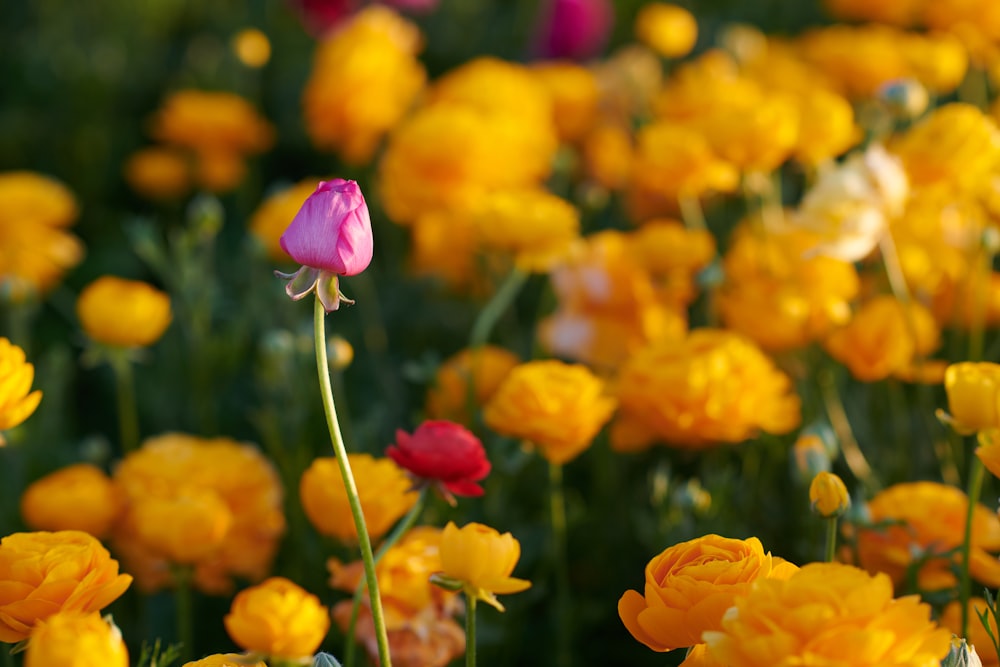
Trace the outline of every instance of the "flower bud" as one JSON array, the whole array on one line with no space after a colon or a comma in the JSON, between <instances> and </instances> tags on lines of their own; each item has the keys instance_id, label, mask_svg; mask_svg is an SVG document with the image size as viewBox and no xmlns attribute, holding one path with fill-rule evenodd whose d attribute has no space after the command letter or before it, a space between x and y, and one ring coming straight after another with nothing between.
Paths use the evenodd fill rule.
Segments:
<instances>
[{"instance_id":1,"label":"flower bud","mask_svg":"<svg viewBox=\"0 0 1000 667\"><path fill-rule=\"evenodd\" d=\"M639 40L666 58L681 57L689 53L693 48L697 39L698 30L695 18L687 9L671 4L655 2L643 6L636 17L635 32Z\"/></svg>"},{"instance_id":2,"label":"flower bud","mask_svg":"<svg viewBox=\"0 0 1000 667\"><path fill-rule=\"evenodd\" d=\"M963 362L949 365L945 374L945 385L948 401L950 416L938 415L952 426L955 431L962 434L968 434L987 429L1000 427L1000 364L985 362Z\"/></svg>"},{"instance_id":3,"label":"flower bud","mask_svg":"<svg viewBox=\"0 0 1000 667\"><path fill-rule=\"evenodd\" d=\"M913 119L919 117L927 108L929 101L927 90L921 83L913 79L905 78L888 82L881 87L878 92L878 97L894 116L904 119Z\"/></svg>"},{"instance_id":4,"label":"flower bud","mask_svg":"<svg viewBox=\"0 0 1000 667\"><path fill-rule=\"evenodd\" d=\"M846 487L841 479L835 474L827 472L821 472L815 476L810 486L809 494L812 510L823 518L839 517L850 507L851 501Z\"/></svg>"},{"instance_id":5,"label":"flower bud","mask_svg":"<svg viewBox=\"0 0 1000 667\"><path fill-rule=\"evenodd\" d=\"M328 362L333 371L338 371L346 369L352 362L354 358L354 350L350 343L344 338L338 335L334 335L327 340Z\"/></svg>"},{"instance_id":6,"label":"flower bud","mask_svg":"<svg viewBox=\"0 0 1000 667\"><path fill-rule=\"evenodd\" d=\"M941 662L941 667L983 667L983 663L979 657L974 646L969 645L965 639L953 636L951 642L949 652Z\"/></svg>"},{"instance_id":7,"label":"flower bud","mask_svg":"<svg viewBox=\"0 0 1000 667\"><path fill-rule=\"evenodd\" d=\"M329 653L321 652L315 655L313 660L312 667L341 667L341 663Z\"/></svg>"}]
</instances>

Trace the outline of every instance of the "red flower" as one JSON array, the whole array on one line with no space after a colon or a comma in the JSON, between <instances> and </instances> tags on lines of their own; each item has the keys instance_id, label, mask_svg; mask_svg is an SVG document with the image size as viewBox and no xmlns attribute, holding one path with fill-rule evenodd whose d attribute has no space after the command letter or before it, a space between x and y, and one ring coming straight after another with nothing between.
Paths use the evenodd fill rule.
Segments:
<instances>
[{"instance_id":1,"label":"red flower","mask_svg":"<svg viewBox=\"0 0 1000 667\"><path fill-rule=\"evenodd\" d=\"M400 429L396 433L396 444L387 448L385 454L415 477L435 485L448 501L454 504L454 495L475 497L483 495L484 490L477 482L487 476L491 468L480 440L471 432L459 424L444 420L424 421L411 435Z\"/></svg>"}]
</instances>

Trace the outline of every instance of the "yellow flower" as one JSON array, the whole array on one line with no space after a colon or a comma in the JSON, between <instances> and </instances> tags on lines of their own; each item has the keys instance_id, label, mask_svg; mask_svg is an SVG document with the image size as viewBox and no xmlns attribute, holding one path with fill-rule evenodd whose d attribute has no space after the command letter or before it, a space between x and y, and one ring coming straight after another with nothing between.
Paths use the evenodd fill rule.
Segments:
<instances>
[{"instance_id":1,"label":"yellow flower","mask_svg":"<svg viewBox=\"0 0 1000 667\"><path fill-rule=\"evenodd\" d=\"M111 625L96 612L62 611L38 622L32 631L24 662L25 667L50 667L56 665L71 667L129 667L129 661L127 649L118 628Z\"/></svg>"},{"instance_id":2,"label":"yellow flower","mask_svg":"<svg viewBox=\"0 0 1000 667\"><path fill-rule=\"evenodd\" d=\"M170 95L152 119L152 133L159 140L169 144L188 149L196 153L221 153L241 156L263 152L270 147L274 139L274 128L261 117L247 100L233 93L213 92L188 89L178 91Z\"/></svg>"},{"instance_id":3,"label":"yellow flower","mask_svg":"<svg viewBox=\"0 0 1000 667\"><path fill-rule=\"evenodd\" d=\"M821 664L833 667L874 667L891 664L901 667L929 667L937 664L948 653L951 633L930 620L931 609L915 595L894 600L891 580L883 575L872 576L852 566L836 563L814 563L805 566L786 580L759 581L749 592L736 598L734 607L725 614L720 631L705 632L704 638L711 656L730 667L767 667L796 664Z\"/></svg>"},{"instance_id":4,"label":"yellow flower","mask_svg":"<svg viewBox=\"0 0 1000 667\"><path fill-rule=\"evenodd\" d=\"M615 408L615 401L604 393L604 383L584 366L567 364L556 360L524 362L509 373L484 409L483 416L487 426L499 433L524 439L537 446L544 457L554 464L563 464L574 458L587 448L603 425L607 422Z\"/></svg>"},{"instance_id":5,"label":"yellow flower","mask_svg":"<svg viewBox=\"0 0 1000 667\"><path fill-rule=\"evenodd\" d=\"M637 39L663 56L669 58L681 57L688 54L694 46L697 38L697 24L693 15L684 8L667 3L653 2L642 6L636 17L635 24L635 31Z\"/></svg>"},{"instance_id":6,"label":"yellow flower","mask_svg":"<svg viewBox=\"0 0 1000 667\"><path fill-rule=\"evenodd\" d=\"M281 577L272 577L259 584L243 590L234 597L230 612L223 619L227 632L236 644L245 649L262 653L275 658L297 659L311 657L325 638L330 622L327 608L321 605L318 598L289 580Z\"/></svg>"},{"instance_id":7,"label":"yellow flower","mask_svg":"<svg viewBox=\"0 0 1000 667\"><path fill-rule=\"evenodd\" d=\"M445 360L437 370L432 385L427 392L425 409L429 418L449 420L468 425L472 419L469 410L470 394L474 401L474 407L482 406L491 398L505 377L519 362L518 357L507 349L491 345L485 345L476 349L464 349Z\"/></svg>"},{"instance_id":8,"label":"yellow flower","mask_svg":"<svg viewBox=\"0 0 1000 667\"><path fill-rule=\"evenodd\" d=\"M696 197L711 191L728 192L734 191L738 184L738 171L734 165L720 157L711 147L707 139L703 135L692 128L669 121L655 121L639 129L633 169L635 187L674 200L681 196Z\"/></svg>"},{"instance_id":9,"label":"yellow flower","mask_svg":"<svg viewBox=\"0 0 1000 667\"><path fill-rule=\"evenodd\" d=\"M696 274L710 264L716 255L716 243L711 233L704 229L688 229L679 221L662 218L655 218L644 222L638 230L629 236L630 252L652 276L660 300L668 304L685 307L691 304L697 296L697 289L694 283Z\"/></svg>"},{"instance_id":10,"label":"yellow flower","mask_svg":"<svg viewBox=\"0 0 1000 667\"><path fill-rule=\"evenodd\" d=\"M371 160L384 134L398 124L424 85L427 74L416 57L422 43L418 28L385 6L371 6L358 12L320 43L314 57L312 71L303 92L303 107L307 131L315 147L335 151L349 164L364 164Z\"/></svg>"},{"instance_id":11,"label":"yellow flower","mask_svg":"<svg viewBox=\"0 0 1000 667\"><path fill-rule=\"evenodd\" d=\"M197 152L195 163L195 178L200 186L211 192L221 193L230 191L237 187L246 174L246 165L243 157L234 151L214 149Z\"/></svg>"},{"instance_id":12,"label":"yellow flower","mask_svg":"<svg viewBox=\"0 0 1000 667\"><path fill-rule=\"evenodd\" d=\"M773 577L787 578L796 567L765 552L758 538L733 539L711 534L669 547L651 560L645 568L645 588L642 594L634 590L625 591L618 604L618 613L626 627L635 639L655 651L662 652L698 644L704 631L719 629L724 613L732 604L735 597L749 591L754 581Z\"/></svg>"},{"instance_id":13,"label":"yellow flower","mask_svg":"<svg viewBox=\"0 0 1000 667\"><path fill-rule=\"evenodd\" d=\"M448 288L466 293L477 293L485 285L479 265L481 257L477 254L478 246L475 230L468 211L451 208L428 210L418 215L411 225L411 245L410 268L416 275L433 277L443 282Z\"/></svg>"},{"instance_id":14,"label":"yellow flower","mask_svg":"<svg viewBox=\"0 0 1000 667\"><path fill-rule=\"evenodd\" d=\"M922 564L917 573L918 586L923 590L941 590L957 585L954 569L960 558L958 553L963 541L968 498L961 490L934 482L914 482L894 485L882 491L870 500L867 508L873 527L856 527L857 553L860 564L870 572L885 572L898 586L904 582L909 568L919 559ZM992 588L1000 585L1000 563L995 555L1000 551L1000 521L995 512L978 502L974 508L970 570L973 579Z\"/></svg>"},{"instance_id":15,"label":"yellow flower","mask_svg":"<svg viewBox=\"0 0 1000 667\"><path fill-rule=\"evenodd\" d=\"M128 280L112 276L102 276L88 285L81 291L76 304L77 315L86 334L95 342L117 347L145 347L153 344L162 336L172 318L169 295L144 282Z\"/></svg>"},{"instance_id":16,"label":"yellow flower","mask_svg":"<svg viewBox=\"0 0 1000 667\"><path fill-rule=\"evenodd\" d=\"M279 240L305 201L315 190L318 179L308 179L275 192L267 197L252 214L248 226L250 232L264 247L270 260L276 262L290 262L290 258L280 247Z\"/></svg>"},{"instance_id":17,"label":"yellow flower","mask_svg":"<svg viewBox=\"0 0 1000 667\"><path fill-rule=\"evenodd\" d=\"M855 378L867 382L879 381L891 376L905 376L924 357L936 350L940 343L940 333L931 313L916 301L904 305L892 296L882 295L865 302L847 325L833 332L824 342L824 346L833 358L845 364Z\"/></svg>"},{"instance_id":18,"label":"yellow flower","mask_svg":"<svg viewBox=\"0 0 1000 667\"><path fill-rule=\"evenodd\" d=\"M140 449L127 455L114 472L114 481L124 493L128 510L114 532L113 546L144 591L153 591L170 584L171 579L166 561L154 544L148 544L136 527L135 506L154 498L163 503L183 503L180 499L186 495L210 494L223 501L232 519L226 535L212 552L201 557L195 565L195 585L202 591L219 594L229 591L234 576L259 582L268 572L285 528L282 485L274 467L255 447L226 438L206 439L175 433L147 439ZM189 528L177 521L169 532L179 538ZM196 524L204 527L203 517L191 517Z\"/></svg>"},{"instance_id":19,"label":"yellow flower","mask_svg":"<svg viewBox=\"0 0 1000 667\"><path fill-rule=\"evenodd\" d=\"M271 48L270 39L261 31L254 28L247 28L238 32L233 38L231 44L233 52L242 63L248 67L255 68L261 68L270 60Z\"/></svg>"},{"instance_id":20,"label":"yellow flower","mask_svg":"<svg viewBox=\"0 0 1000 667\"><path fill-rule=\"evenodd\" d=\"M634 153L631 135L624 127L613 123L603 122L598 124L582 138L582 151L584 164L589 177L598 184L610 190L618 190L626 184L631 173Z\"/></svg>"},{"instance_id":21,"label":"yellow flower","mask_svg":"<svg viewBox=\"0 0 1000 667\"><path fill-rule=\"evenodd\" d=\"M971 597L968 601L968 639L973 648L977 647L983 651L980 655L982 667L995 667L1000 664L1000 659L993 647L991 636L980 620L980 614L988 609L986 602L982 597ZM940 624L957 635L961 635L961 603L956 599L947 604L941 613L939 620ZM988 614L989 631L993 637L997 636L997 627L996 622L992 614Z\"/></svg>"},{"instance_id":22,"label":"yellow flower","mask_svg":"<svg viewBox=\"0 0 1000 667\"><path fill-rule=\"evenodd\" d=\"M817 86L795 96L794 101L798 109L799 117L799 129L793 155L801 162L807 165L815 166L844 153L860 141L862 134L855 122L853 108L848 100L840 95Z\"/></svg>"},{"instance_id":23,"label":"yellow flower","mask_svg":"<svg viewBox=\"0 0 1000 667\"><path fill-rule=\"evenodd\" d=\"M532 66L531 72L547 91L552 98L555 127L562 141L577 141L590 129L596 119L600 92L596 77L590 69L574 63L560 61L539 63Z\"/></svg>"},{"instance_id":24,"label":"yellow flower","mask_svg":"<svg viewBox=\"0 0 1000 667\"><path fill-rule=\"evenodd\" d=\"M798 143L800 116L793 97L783 93L763 90L755 87L742 96L709 110L709 114L689 122L709 141L713 150L722 158L742 170L767 173L775 169L790 157Z\"/></svg>"},{"instance_id":25,"label":"yellow flower","mask_svg":"<svg viewBox=\"0 0 1000 667\"><path fill-rule=\"evenodd\" d=\"M230 653L226 654L216 654L207 656L199 660L185 663L182 667L267 667L265 662L247 654L241 654Z\"/></svg>"},{"instance_id":26,"label":"yellow flower","mask_svg":"<svg viewBox=\"0 0 1000 667\"><path fill-rule=\"evenodd\" d=\"M850 496L844 483L838 475L821 470L812 480L809 490L809 497L813 511L823 518L837 517L843 514L851 505Z\"/></svg>"},{"instance_id":27,"label":"yellow flower","mask_svg":"<svg viewBox=\"0 0 1000 667\"><path fill-rule=\"evenodd\" d=\"M102 470L91 464L81 463L62 468L32 483L21 496L20 507L25 523L34 530L77 530L89 533L99 539L106 538L124 508L121 493Z\"/></svg>"},{"instance_id":28,"label":"yellow flower","mask_svg":"<svg viewBox=\"0 0 1000 667\"><path fill-rule=\"evenodd\" d=\"M223 500L212 490L185 488L168 497L151 496L133 500L129 518L137 538L155 554L174 564L191 565L210 557L218 549L225 539L233 521L232 514Z\"/></svg>"},{"instance_id":29,"label":"yellow flower","mask_svg":"<svg viewBox=\"0 0 1000 667\"><path fill-rule=\"evenodd\" d=\"M367 454L348 454L348 460L355 478L368 533L374 541L386 533L416 502L418 494L412 491L411 481L404 471L388 458L375 458ZM346 492L336 459L331 457L316 458L301 477L299 491L303 509L316 530L324 535L347 541L358 540Z\"/></svg>"},{"instance_id":30,"label":"yellow flower","mask_svg":"<svg viewBox=\"0 0 1000 667\"><path fill-rule=\"evenodd\" d=\"M148 147L135 152L126 161L124 167L124 177L129 186L140 195L156 200L167 200L180 198L190 190L192 183L192 170L188 160L182 152L172 148L158 147Z\"/></svg>"},{"instance_id":31,"label":"yellow flower","mask_svg":"<svg viewBox=\"0 0 1000 667\"><path fill-rule=\"evenodd\" d=\"M34 412L41 400L42 394L41 390L30 391L34 376L34 365L27 362L24 350L13 344L6 338L0 337L0 447L6 442L3 436L3 431L11 429L23 422Z\"/></svg>"},{"instance_id":32,"label":"yellow flower","mask_svg":"<svg viewBox=\"0 0 1000 667\"><path fill-rule=\"evenodd\" d=\"M960 362L948 366L945 375L945 387L947 394L950 416L947 422L958 432L966 435L982 430L1000 428L1000 364L988 362Z\"/></svg>"},{"instance_id":33,"label":"yellow flower","mask_svg":"<svg viewBox=\"0 0 1000 667\"><path fill-rule=\"evenodd\" d=\"M572 204L540 187L513 190L496 190L487 194L478 201L470 213L476 236L485 250L513 253L516 264L524 270L542 272L546 271L568 251L572 241L579 236L579 213Z\"/></svg>"},{"instance_id":34,"label":"yellow flower","mask_svg":"<svg viewBox=\"0 0 1000 667\"><path fill-rule=\"evenodd\" d=\"M989 430L982 431L978 436L979 445L975 451L976 455L987 469L995 476L1000 477L1000 430L991 427Z\"/></svg>"},{"instance_id":35,"label":"yellow flower","mask_svg":"<svg viewBox=\"0 0 1000 667\"><path fill-rule=\"evenodd\" d=\"M620 407L618 418L611 428L611 446L626 451L642 449L657 441L676 447L699 449L722 443L737 443L755 436L760 430L777 434L787 433L797 427L801 419L799 397L794 393L791 381L760 349L743 336L723 330L697 329L682 340L656 341L638 351L628 359L619 376L616 389Z\"/></svg>"},{"instance_id":36,"label":"yellow flower","mask_svg":"<svg viewBox=\"0 0 1000 667\"><path fill-rule=\"evenodd\" d=\"M718 298L719 311L727 327L752 339L765 350L780 351L801 348L825 336L835 326L844 324L851 318L850 304L860 289L859 277L852 263L825 256L808 256L807 251L815 245L815 237L807 231L794 227L779 233L773 233L750 221L737 228L733 233L723 262L725 281Z\"/></svg>"},{"instance_id":37,"label":"yellow flower","mask_svg":"<svg viewBox=\"0 0 1000 667\"><path fill-rule=\"evenodd\" d=\"M496 598L496 594L510 594L526 590L532 585L529 581L510 577L520 557L520 543L509 532L501 535L497 530L479 523L469 523L460 529L450 520L442 533L440 548L441 576L460 583L467 597L485 602L503 612L504 608Z\"/></svg>"},{"instance_id":38,"label":"yellow flower","mask_svg":"<svg viewBox=\"0 0 1000 667\"><path fill-rule=\"evenodd\" d=\"M0 287L13 301L21 300L30 294L47 292L59 281L64 273L78 264L83 256L83 246L78 239L65 231L77 218L77 204L71 192L63 184L42 175L26 171L0 172Z\"/></svg>"},{"instance_id":39,"label":"yellow flower","mask_svg":"<svg viewBox=\"0 0 1000 667\"><path fill-rule=\"evenodd\" d=\"M27 638L37 623L60 611L96 612L101 610L120 596L130 585L132 577L118 572L118 564L96 538L79 531L15 533L0 539L0 642L15 643Z\"/></svg>"}]
</instances>

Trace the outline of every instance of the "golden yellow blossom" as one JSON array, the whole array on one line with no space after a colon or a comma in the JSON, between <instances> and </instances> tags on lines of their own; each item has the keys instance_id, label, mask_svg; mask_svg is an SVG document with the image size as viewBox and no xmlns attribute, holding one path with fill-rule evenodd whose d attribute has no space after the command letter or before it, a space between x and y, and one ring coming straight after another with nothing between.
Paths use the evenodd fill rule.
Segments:
<instances>
[{"instance_id":1,"label":"golden yellow blossom","mask_svg":"<svg viewBox=\"0 0 1000 667\"><path fill-rule=\"evenodd\" d=\"M953 569L960 559L958 548L962 545L969 498L960 489L934 482L913 482L894 485L880 492L869 501L867 509L873 527L856 527L857 553L860 564L870 572L885 572L898 586L904 583L908 570L918 558L922 564L917 573L917 582L921 590L935 591L953 587L957 582ZM1000 521L995 512L978 502L974 509L971 544L970 571L973 579L991 588L1000 585L1000 563L995 555L1000 551Z\"/></svg>"},{"instance_id":2,"label":"golden yellow blossom","mask_svg":"<svg viewBox=\"0 0 1000 667\"><path fill-rule=\"evenodd\" d=\"M376 540L387 532L416 502L418 494L412 491L412 484L407 474L389 458L375 458L368 454L348 454L348 459L356 482L367 529L371 538ZM301 477L299 490L300 500L307 516L317 531L324 535L347 541L357 540L357 531L354 524L345 487L335 457L316 458Z\"/></svg>"},{"instance_id":3,"label":"golden yellow blossom","mask_svg":"<svg viewBox=\"0 0 1000 667\"><path fill-rule=\"evenodd\" d=\"M707 229L688 229L679 221L663 218L654 218L644 222L640 228L628 237L630 252L651 275L660 301L675 306L686 307L692 303L699 294L695 282L696 274L710 264L716 255L715 239Z\"/></svg>"},{"instance_id":4,"label":"golden yellow blossom","mask_svg":"<svg viewBox=\"0 0 1000 667\"><path fill-rule=\"evenodd\" d=\"M643 449L658 441L670 446L699 449L723 443L738 443L764 431L777 434L786 433L797 427L801 419L799 398L794 392L791 380L751 341L736 333L713 329L696 329L683 340L655 341L632 355L624 365L617 382L619 414L611 430L611 446L624 451Z\"/></svg>"},{"instance_id":5,"label":"golden yellow blossom","mask_svg":"<svg viewBox=\"0 0 1000 667\"><path fill-rule=\"evenodd\" d=\"M937 664L948 653L951 633L931 620L931 608L916 596L893 599L892 582L884 575L870 575L855 567L837 563L813 563L803 567L786 580L761 580L747 593L736 598L734 608L726 613L720 630L705 632L704 639L713 658L730 667L762 667L814 663L847 667L874 667L890 664L902 667L929 667Z\"/></svg>"},{"instance_id":6,"label":"golden yellow blossom","mask_svg":"<svg viewBox=\"0 0 1000 667\"><path fill-rule=\"evenodd\" d=\"M694 16L687 10L679 6L660 2L652 2L642 6L635 19L635 33L638 40L651 48L662 56L669 58L681 57L688 54L693 48L697 39L698 27Z\"/></svg>"},{"instance_id":7,"label":"golden yellow blossom","mask_svg":"<svg viewBox=\"0 0 1000 667\"><path fill-rule=\"evenodd\" d=\"M630 132L620 125L607 122L599 122L582 138L582 157L589 178L605 188L612 190L618 190L626 184L631 173L634 152Z\"/></svg>"},{"instance_id":8,"label":"golden yellow blossom","mask_svg":"<svg viewBox=\"0 0 1000 667\"><path fill-rule=\"evenodd\" d=\"M30 294L47 292L60 280L65 272L78 264L83 256L83 245L78 239L65 231L75 220L78 214L75 198L65 186L54 179L29 171L0 171L0 289L14 300L21 300Z\"/></svg>"},{"instance_id":9,"label":"golden yellow blossom","mask_svg":"<svg viewBox=\"0 0 1000 667\"><path fill-rule=\"evenodd\" d=\"M561 141L575 141L581 138L592 126L596 120L600 93L596 77L591 70L575 63L561 61L557 62L544 62L532 65L531 72L551 96L555 126Z\"/></svg>"},{"instance_id":10,"label":"golden yellow blossom","mask_svg":"<svg viewBox=\"0 0 1000 667\"><path fill-rule=\"evenodd\" d=\"M135 526L134 506L155 496L163 502L177 502L185 494L211 493L224 502L232 519L225 537L214 550L202 556L195 565L195 585L202 591L219 594L230 590L233 576L258 581L267 575L285 527L282 486L274 466L253 446L226 438L204 439L177 432L147 439L140 449L127 455L114 472L115 483L123 490L128 508L125 517L116 528L112 543L143 590L152 591L170 584L171 578L167 562L154 544L147 544ZM177 524L174 534L182 534L185 528Z\"/></svg>"},{"instance_id":11,"label":"golden yellow blossom","mask_svg":"<svg viewBox=\"0 0 1000 667\"><path fill-rule=\"evenodd\" d=\"M426 74L416 57L422 42L418 28L386 6L373 5L358 12L320 43L315 54L311 73L303 93L303 105L307 131L315 147L337 152L349 164L364 164L371 160L384 134L399 123L425 84Z\"/></svg>"},{"instance_id":12,"label":"golden yellow blossom","mask_svg":"<svg viewBox=\"0 0 1000 667\"><path fill-rule=\"evenodd\" d=\"M290 262L290 258L280 247L279 240L305 201L315 190L319 179L311 178L277 191L267 197L251 215L248 226L250 232L264 247L270 260L277 262Z\"/></svg>"},{"instance_id":13,"label":"golden yellow blossom","mask_svg":"<svg viewBox=\"0 0 1000 667\"><path fill-rule=\"evenodd\" d=\"M616 401L605 394L604 383L584 366L567 364L556 360L542 360L523 363L516 367L508 374L484 409L483 418L489 427L499 433L524 439L538 447L542 455L552 463L563 464L574 458L586 449L614 411Z\"/></svg>"},{"instance_id":14,"label":"golden yellow blossom","mask_svg":"<svg viewBox=\"0 0 1000 667\"><path fill-rule=\"evenodd\" d=\"M859 143L862 138L862 133L855 121L853 108L848 100L839 94L814 86L811 90L805 91L792 98L799 112L799 121L797 137L793 152L794 157L803 164L815 166L843 154Z\"/></svg>"},{"instance_id":15,"label":"golden yellow blossom","mask_svg":"<svg viewBox=\"0 0 1000 667\"><path fill-rule=\"evenodd\" d=\"M26 361L24 350L13 344L6 338L0 337L0 446L6 443L2 432L16 427L33 414L42 399L41 390L30 391L34 378L34 366Z\"/></svg>"},{"instance_id":16,"label":"golden yellow blossom","mask_svg":"<svg viewBox=\"0 0 1000 667\"><path fill-rule=\"evenodd\" d=\"M98 612L62 611L38 622L32 631L24 661L25 667L50 667L56 665L79 667L128 667L130 663L126 646L118 629L104 620Z\"/></svg>"},{"instance_id":17,"label":"golden yellow blossom","mask_svg":"<svg viewBox=\"0 0 1000 667\"><path fill-rule=\"evenodd\" d=\"M748 592L755 580L771 578L785 578L795 571L795 566L764 552L761 542L753 537L745 540L728 538L711 534L671 546L649 561L645 569L645 586L643 594L633 590L625 591L618 603L619 616L633 637L654 651L663 652L699 644L704 631L719 629L725 612L732 604L736 596Z\"/></svg>"},{"instance_id":18,"label":"golden yellow blossom","mask_svg":"<svg viewBox=\"0 0 1000 667\"><path fill-rule=\"evenodd\" d=\"M133 499L129 519L137 538L152 552L173 564L192 565L204 560L218 550L225 539L233 522L233 518L228 506L215 492L205 489L180 489L176 494L168 497L153 495L145 498Z\"/></svg>"},{"instance_id":19,"label":"golden yellow blossom","mask_svg":"<svg viewBox=\"0 0 1000 667\"><path fill-rule=\"evenodd\" d=\"M1000 428L1000 364L989 362L962 362L949 365L945 374L945 388L947 393L949 412L948 422L958 433L969 434L988 429Z\"/></svg>"},{"instance_id":20,"label":"golden yellow blossom","mask_svg":"<svg viewBox=\"0 0 1000 667\"><path fill-rule=\"evenodd\" d=\"M97 612L118 598L132 582L131 575L119 574L118 564L95 537L80 531L12 533L0 541L0 642L15 643L27 638L37 623L60 611Z\"/></svg>"},{"instance_id":21,"label":"golden yellow blossom","mask_svg":"<svg viewBox=\"0 0 1000 667\"><path fill-rule=\"evenodd\" d=\"M149 147L137 151L129 156L124 165L124 177L129 186L140 195L155 200L167 200L180 198L188 192L192 185L192 166L184 153L174 148L160 147Z\"/></svg>"},{"instance_id":22,"label":"golden yellow blossom","mask_svg":"<svg viewBox=\"0 0 1000 667\"><path fill-rule=\"evenodd\" d=\"M977 439L979 444L975 451L976 456L980 459L986 469L990 471L994 476L1000 477L1000 431L994 428L990 428L980 433Z\"/></svg>"},{"instance_id":23,"label":"golden yellow blossom","mask_svg":"<svg viewBox=\"0 0 1000 667\"><path fill-rule=\"evenodd\" d=\"M327 608L322 606L318 598L286 578L272 577L237 594L233 600L230 612L223 619L227 632L236 644L243 648L277 658L295 659L311 658L322 642L329 628L330 620Z\"/></svg>"},{"instance_id":24,"label":"golden yellow blossom","mask_svg":"<svg viewBox=\"0 0 1000 667\"><path fill-rule=\"evenodd\" d=\"M409 261L411 271L417 275L433 277L440 280L450 289L467 293L479 293L484 286L479 264L478 242L471 216L467 210L449 209L435 209L421 213L411 225L411 255Z\"/></svg>"},{"instance_id":25,"label":"golden yellow blossom","mask_svg":"<svg viewBox=\"0 0 1000 667\"><path fill-rule=\"evenodd\" d=\"M117 347L145 347L153 344L162 336L172 319L170 299L167 294L144 282L124 279L113 276L102 276L85 287L77 298L76 313L85 332L94 342Z\"/></svg>"},{"instance_id":26,"label":"golden yellow blossom","mask_svg":"<svg viewBox=\"0 0 1000 667\"><path fill-rule=\"evenodd\" d=\"M207 656L201 659L186 663L182 667L267 667L266 663L262 660L258 660L246 654L241 654L230 653L226 654L216 654Z\"/></svg>"},{"instance_id":27,"label":"golden yellow blossom","mask_svg":"<svg viewBox=\"0 0 1000 667\"><path fill-rule=\"evenodd\" d=\"M917 302L903 303L889 295L879 295L865 302L846 325L830 334L824 342L824 346L831 356L847 366L855 378L866 382L879 381L891 376L906 375L940 345L940 331L930 311Z\"/></svg>"},{"instance_id":28,"label":"golden yellow blossom","mask_svg":"<svg viewBox=\"0 0 1000 667\"><path fill-rule=\"evenodd\" d=\"M497 530L479 523L471 523L459 528L450 520L443 531L440 545L441 575L453 581L460 582L466 595L470 598L484 601L500 611L504 611L504 606L496 599L496 594L510 594L527 590L531 585L530 581L510 577L520 557L520 543L509 532L501 535Z\"/></svg>"},{"instance_id":29,"label":"golden yellow blossom","mask_svg":"<svg viewBox=\"0 0 1000 667\"><path fill-rule=\"evenodd\" d=\"M255 28L245 28L234 35L231 42L231 48L241 63L251 68L260 68L267 64L271 56L271 44L266 34Z\"/></svg>"},{"instance_id":30,"label":"golden yellow blossom","mask_svg":"<svg viewBox=\"0 0 1000 667\"><path fill-rule=\"evenodd\" d=\"M476 349L464 349L445 360L437 370L432 384L427 392L425 409L429 418L449 420L468 425L473 417L469 413L470 396L475 403L470 407L478 408L488 402L507 375L520 361L517 355L501 347L490 345L484 345Z\"/></svg>"},{"instance_id":31,"label":"golden yellow blossom","mask_svg":"<svg viewBox=\"0 0 1000 667\"><path fill-rule=\"evenodd\" d=\"M274 128L261 117L249 102L236 94L185 89L175 92L168 97L152 119L152 133L160 141L191 150L196 154L217 152L242 156L262 152L270 148L274 139Z\"/></svg>"},{"instance_id":32,"label":"golden yellow blossom","mask_svg":"<svg viewBox=\"0 0 1000 667\"><path fill-rule=\"evenodd\" d=\"M851 505L850 496L844 483L838 475L821 470L813 479L809 488L809 497L813 511L823 518L829 518L842 515Z\"/></svg>"},{"instance_id":33,"label":"golden yellow blossom","mask_svg":"<svg viewBox=\"0 0 1000 667\"><path fill-rule=\"evenodd\" d=\"M657 194L674 201L679 197L697 197L712 191L732 192L738 184L738 171L733 164L725 160L713 151L707 139L700 133L689 127L668 121L655 121L640 129L636 138L637 144L633 166L634 187Z\"/></svg>"},{"instance_id":34,"label":"golden yellow blossom","mask_svg":"<svg viewBox=\"0 0 1000 667\"><path fill-rule=\"evenodd\" d=\"M77 530L89 533L100 540L107 537L124 508L121 493L103 471L92 464L81 463L64 467L37 480L26 488L20 499L20 510L26 524L34 530Z\"/></svg>"}]
</instances>

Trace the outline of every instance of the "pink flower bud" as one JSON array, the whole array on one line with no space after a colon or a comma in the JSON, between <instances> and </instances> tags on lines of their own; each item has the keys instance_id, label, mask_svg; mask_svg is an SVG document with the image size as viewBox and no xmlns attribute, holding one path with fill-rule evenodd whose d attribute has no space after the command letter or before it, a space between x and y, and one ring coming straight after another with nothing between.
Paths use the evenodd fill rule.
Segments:
<instances>
[{"instance_id":1,"label":"pink flower bud","mask_svg":"<svg viewBox=\"0 0 1000 667\"><path fill-rule=\"evenodd\" d=\"M357 182L338 179L319 183L314 193L308 197L280 239L280 246L293 260L301 265L340 275L351 276L362 272L369 264L373 255L373 240L369 211Z\"/></svg>"},{"instance_id":2,"label":"pink flower bud","mask_svg":"<svg viewBox=\"0 0 1000 667\"><path fill-rule=\"evenodd\" d=\"M550 59L564 59L582 60L595 56L603 49L614 23L614 10L610 0L550 0L546 4L539 22L536 49L540 57Z\"/></svg>"}]
</instances>

